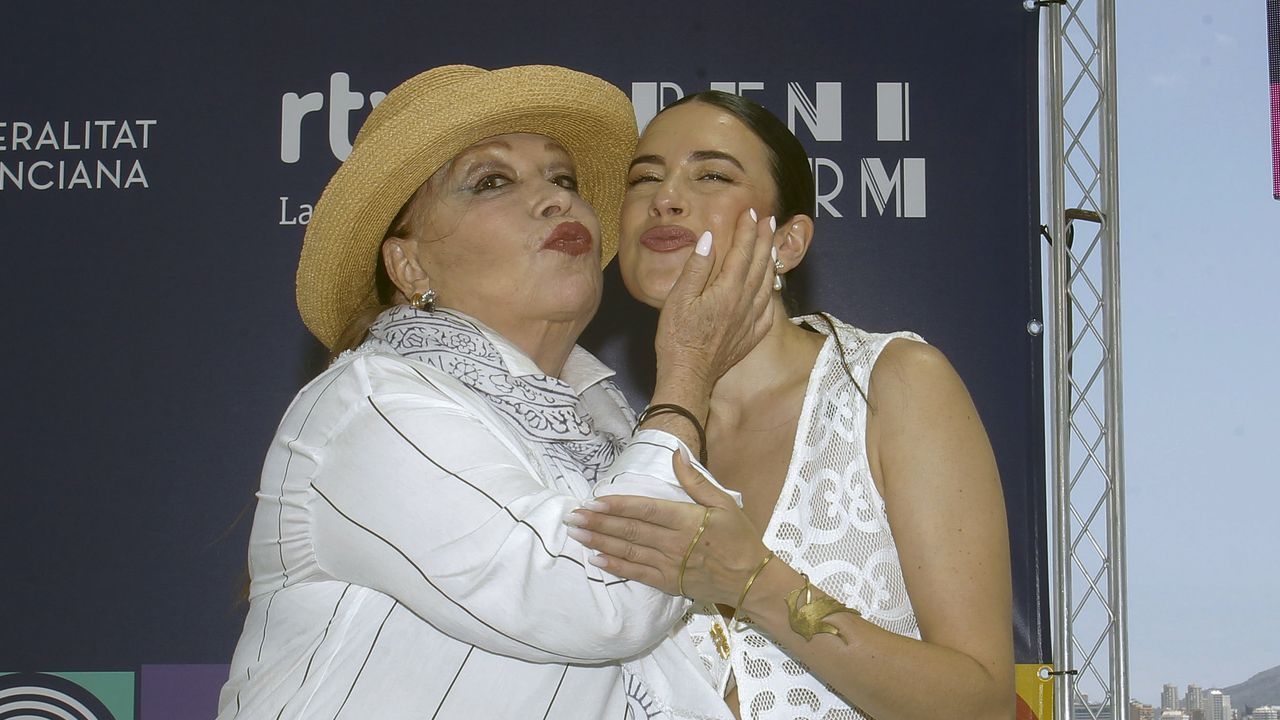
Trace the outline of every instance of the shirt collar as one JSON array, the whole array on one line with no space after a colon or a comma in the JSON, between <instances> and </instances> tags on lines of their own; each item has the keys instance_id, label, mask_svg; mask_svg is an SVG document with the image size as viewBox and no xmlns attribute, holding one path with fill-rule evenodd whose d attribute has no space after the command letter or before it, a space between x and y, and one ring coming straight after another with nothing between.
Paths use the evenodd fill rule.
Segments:
<instances>
[{"instance_id":1,"label":"shirt collar","mask_svg":"<svg viewBox=\"0 0 1280 720\"><path fill-rule=\"evenodd\" d=\"M585 390L615 375L614 371L604 364L592 354L578 345L574 345L562 369L559 379L566 384L580 397ZM496 331L471 316L450 308L448 312L465 319L474 325L494 346L512 376L545 375L535 362L516 346Z\"/></svg>"}]
</instances>

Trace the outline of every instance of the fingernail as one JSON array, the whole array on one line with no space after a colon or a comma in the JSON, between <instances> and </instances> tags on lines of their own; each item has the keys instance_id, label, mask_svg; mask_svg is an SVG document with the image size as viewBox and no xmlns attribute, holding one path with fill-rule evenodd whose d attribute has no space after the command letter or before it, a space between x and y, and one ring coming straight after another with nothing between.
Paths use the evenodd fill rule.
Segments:
<instances>
[{"instance_id":1,"label":"fingernail","mask_svg":"<svg viewBox=\"0 0 1280 720\"><path fill-rule=\"evenodd\" d=\"M585 501L581 505L581 507L588 510L596 512L603 512L607 511L607 504L598 500L593 499Z\"/></svg>"},{"instance_id":2,"label":"fingernail","mask_svg":"<svg viewBox=\"0 0 1280 720\"><path fill-rule=\"evenodd\" d=\"M585 544L590 540L592 533L581 528L571 527L565 532L569 537L581 543Z\"/></svg>"},{"instance_id":3,"label":"fingernail","mask_svg":"<svg viewBox=\"0 0 1280 720\"><path fill-rule=\"evenodd\" d=\"M752 221L757 221L758 217L756 212L754 208L749 208L749 215Z\"/></svg>"},{"instance_id":4,"label":"fingernail","mask_svg":"<svg viewBox=\"0 0 1280 720\"><path fill-rule=\"evenodd\" d=\"M582 515L576 512L569 512L562 518L562 522L566 525L573 527L585 525L586 520Z\"/></svg>"},{"instance_id":5,"label":"fingernail","mask_svg":"<svg viewBox=\"0 0 1280 720\"><path fill-rule=\"evenodd\" d=\"M607 560L600 555L596 554L588 558L588 563L596 567L605 568L607 565Z\"/></svg>"},{"instance_id":6,"label":"fingernail","mask_svg":"<svg viewBox=\"0 0 1280 720\"><path fill-rule=\"evenodd\" d=\"M776 218L773 216L769 216L769 224L771 232L776 232L777 227Z\"/></svg>"},{"instance_id":7,"label":"fingernail","mask_svg":"<svg viewBox=\"0 0 1280 720\"><path fill-rule=\"evenodd\" d=\"M777 247L772 245L771 250L771 258L773 262L777 263L778 259L779 259Z\"/></svg>"},{"instance_id":8,"label":"fingernail","mask_svg":"<svg viewBox=\"0 0 1280 720\"><path fill-rule=\"evenodd\" d=\"M687 446L681 445L679 447L679 453L680 457L688 466L692 467L693 463L692 453Z\"/></svg>"},{"instance_id":9,"label":"fingernail","mask_svg":"<svg viewBox=\"0 0 1280 720\"><path fill-rule=\"evenodd\" d=\"M698 255L705 256L709 255L712 245L712 235L710 231L706 231L699 237L695 246L695 251Z\"/></svg>"}]
</instances>

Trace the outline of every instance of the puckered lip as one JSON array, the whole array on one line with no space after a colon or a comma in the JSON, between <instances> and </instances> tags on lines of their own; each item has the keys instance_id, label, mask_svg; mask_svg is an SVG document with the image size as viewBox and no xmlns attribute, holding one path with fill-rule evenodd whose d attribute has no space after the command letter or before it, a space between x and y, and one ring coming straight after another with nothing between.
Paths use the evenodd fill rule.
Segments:
<instances>
[{"instance_id":1,"label":"puckered lip","mask_svg":"<svg viewBox=\"0 0 1280 720\"><path fill-rule=\"evenodd\" d=\"M639 243L648 249L657 252L673 252L696 243L697 237L693 231L678 225L662 225L648 229L639 237Z\"/></svg>"},{"instance_id":2,"label":"puckered lip","mask_svg":"<svg viewBox=\"0 0 1280 720\"><path fill-rule=\"evenodd\" d=\"M564 253L571 256L576 256L584 254L592 250L594 246L594 241L590 232L585 225L577 221L566 221L557 225L542 243L542 249Z\"/></svg>"}]
</instances>

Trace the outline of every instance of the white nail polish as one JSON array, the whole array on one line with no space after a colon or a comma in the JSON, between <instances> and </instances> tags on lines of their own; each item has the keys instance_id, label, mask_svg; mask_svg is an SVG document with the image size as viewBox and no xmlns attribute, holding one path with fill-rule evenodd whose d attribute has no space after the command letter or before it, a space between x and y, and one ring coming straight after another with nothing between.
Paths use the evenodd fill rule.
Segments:
<instances>
[{"instance_id":1,"label":"white nail polish","mask_svg":"<svg viewBox=\"0 0 1280 720\"><path fill-rule=\"evenodd\" d=\"M569 537L581 543L585 543L589 541L591 537L591 532L579 528L571 527L565 532Z\"/></svg>"},{"instance_id":2,"label":"white nail polish","mask_svg":"<svg viewBox=\"0 0 1280 720\"><path fill-rule=\"evenodd\" d=\"M702 233L699 237L695 246L695 251L698 255L705 256L709 255L712 245L712 233L708 230Z\"/></svg>"},{"instance_id":3,"label":"white nail polish","mask_svg":"<svg viewBox=\"0 0 1280 720\"><path fill-rule=\"evenodd\" d=\"M594 555L588 558L588 563L596 567L603 568L607 566L607 561L602 556L598 555Z\"/></svg>"},{"instance_id":4,"label":"white nail polish","mask_svg":"<svg viewBox=\"0 0 1280 720\"><path fill-rule=\"evenodd\" d=\"M771 257L772 261L776 264L779 258L778 251L776 246L771 246Z\"/></svg>"},{"instance_id":5,"label":"white nail polish","mask_svg":"<svg viewBox=\"0 0 1280 720\"><path fill-rule=\"evenodd\" d=\"M757 214L754 208L749 208L749 215L753 222L758 220Z\"/></svg>"},{"instance_id":6,"label":"white nail polish","mask_svg":"<svg viewBox=\"0 0 1280 720\"><path fill-rule=\"evenodd\" d=\"M776 232L777 227L776 218L773 216L769 216L769 225L771 232Z\"/></svg>"}]
</instances>

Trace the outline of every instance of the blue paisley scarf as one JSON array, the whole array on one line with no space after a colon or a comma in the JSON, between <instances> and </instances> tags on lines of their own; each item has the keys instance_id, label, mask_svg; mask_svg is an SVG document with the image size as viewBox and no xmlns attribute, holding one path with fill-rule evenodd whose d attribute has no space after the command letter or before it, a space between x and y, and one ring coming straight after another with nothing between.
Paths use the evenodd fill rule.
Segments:
<instances>
[{"instance_id":1,"label":"blue paisley scarf","mask_svg":"<svg viewBox=\"0 0 1280 720\"><path fill-rule=\"evenodd\" d=\"M445 373L462 382L487 401L522 437L541 448L558 471L581 476L593 484L602 470L612 464L622 445L618 438L595 429L590 416L573 389L561 379L541 373L516 376L511 373L500 351L476 325L464 315L447 310L425 311L401 304L383 312L369 328L370 336L387 344L399 354Z\"/></svg>"}]
</instances>

